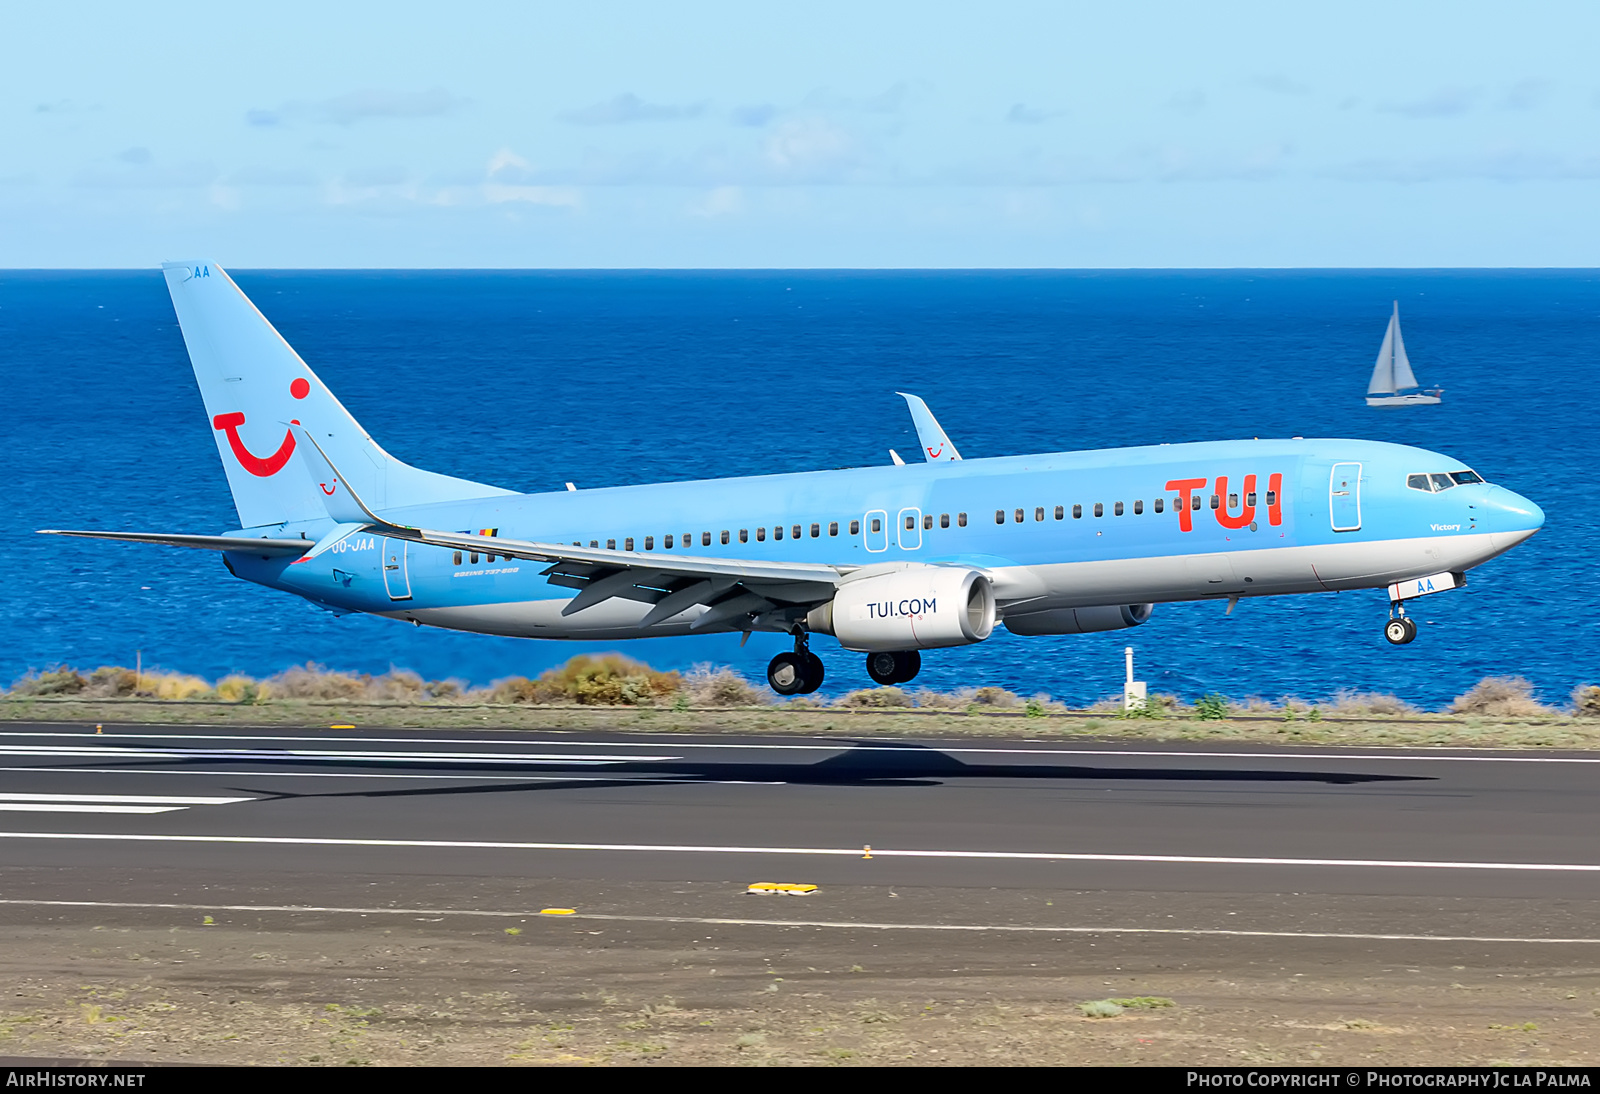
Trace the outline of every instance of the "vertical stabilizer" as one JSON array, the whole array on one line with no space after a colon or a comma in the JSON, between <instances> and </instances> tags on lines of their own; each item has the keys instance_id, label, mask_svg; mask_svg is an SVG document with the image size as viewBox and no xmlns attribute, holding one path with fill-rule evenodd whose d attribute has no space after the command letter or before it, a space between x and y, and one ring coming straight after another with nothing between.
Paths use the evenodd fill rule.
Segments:
<instances>
[{"instance_id":1,"label":"vertical stabilizer","mask_svg":"<svg viewBox=\"0 0 1600 1094\"><path fill-rule=\"evenodd\" d=\"M209 262L164 263L164 274L242 526L248 528L326 518L327 512L300 458L290 422L303 423L363 499L379 510L419 504L509 494L507 490L417 469L387 454L365 431L221 268Z\"/></svg>"},{"instance_id":2,"label":"vertical stabilizer","mask_svg":"<svg viewBox=\"0 0 1600 1094\"><path fill-rule=\"evenodd\" d=\"M924 401L918 396L902 392L897 392L908 404L919 439L924 458L929 462L952 461L961 459L960 455Z\"/></svg>"}]
</instances>

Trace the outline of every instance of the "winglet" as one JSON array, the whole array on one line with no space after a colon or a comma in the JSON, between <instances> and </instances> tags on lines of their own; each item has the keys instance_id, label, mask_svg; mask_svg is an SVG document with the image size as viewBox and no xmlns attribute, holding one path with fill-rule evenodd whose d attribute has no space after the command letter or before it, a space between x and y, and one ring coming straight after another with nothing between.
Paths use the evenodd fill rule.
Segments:
<instances>
[{"instance_id":1,"label":"winglet","mask_svg":"<svg viewBox=\"0 0 1600 1094\"><path fill-rule=\"evenodd\" d=\"M908 404L925 458L929 462L955 461L962 458L924 401L918 396L902 392L897 392Z\"/></svg>"},{"instance_id":2,"label":"winglet","mask_svg":"<svg viewBox=\"0 0 1600 1094\"><path fill-rule=\"evenodd\" d=\"M336 468L311 433L299 422L289 422L288 426L302 452L304 465L319 494L329 517L341 525L355 525L372 524L393 528L390 523L375 515Z\"/></svg>"}]
</instances>

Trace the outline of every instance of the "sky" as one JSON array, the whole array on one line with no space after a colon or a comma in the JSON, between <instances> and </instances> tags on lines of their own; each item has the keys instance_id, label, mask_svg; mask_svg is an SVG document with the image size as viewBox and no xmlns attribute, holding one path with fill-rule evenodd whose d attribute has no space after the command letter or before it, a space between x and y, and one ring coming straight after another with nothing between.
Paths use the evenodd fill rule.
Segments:
<instances>
[{"instance_id":1,"label":"sky","mask_svg":"<svg viewBox=\"0 0 1600 1094\"><path fill-rule=\"evenodd\" d=\"M63 2L8 6L0 35L0 268L146 267L198 256L235 268L1178 267L1599 266L1600 5L1584 2L1071 3L975 2L637 3L323 3L115 5Z\"/></svg>"}]
</instances>

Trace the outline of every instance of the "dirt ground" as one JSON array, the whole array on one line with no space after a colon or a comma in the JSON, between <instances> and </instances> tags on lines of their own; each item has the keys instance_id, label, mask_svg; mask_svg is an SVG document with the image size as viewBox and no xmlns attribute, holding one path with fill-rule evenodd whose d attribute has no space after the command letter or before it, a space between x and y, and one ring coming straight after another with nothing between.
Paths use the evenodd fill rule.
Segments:
<instances>
[{"instance_id":1,"label":"dirt ground","mask_svg":"<svg viewBox=\"0 0 1600 1094\"><path fill-rule=\"evenodd\" d=\"M1220 720L1199 720L1191 717L1127 718L1101 712L1055 710L1033 718L1022 711L869 710L784 704L767 707L681 710L658 708L420 704L286 700L254 705L203 701L28 699L0 698L0 722L61 723L58 728L160 724L261 727L353 725L359 729L493 729L547 733L600 732L951 738L974 737L1053 740L1247 741L1264 744L1307 745L1600 749L1600 719L1559 715L1520 719L1432 714L1364 716L1329 715L1314 721L1302 714L1290 721L1279 714L1242 715Z\"/></svg>"},{"instance_id":2,"label":"dirt ground","mask_svg":"<svg viewBox=\"0 0 1600 1094\"><path fill-rule=\"evenodd\" d=\"M13 908L0 911L0 1057L160 1063L353 1065L674 1065L1107 1064L1258 1065L1591 1064L1600 1059L1600 966L1576 967L1553 947L1292 941L1285 945L1230 939L952 935L831 928L640 922L534 916L519 920L308 913L226 913L207 918L189 910ZM1134 996L1156 1002L1109 1017L1086 1017L1078 1004ZM800 901L753 897L757 912L794 913Z\"/></svg>"}]
</instances>

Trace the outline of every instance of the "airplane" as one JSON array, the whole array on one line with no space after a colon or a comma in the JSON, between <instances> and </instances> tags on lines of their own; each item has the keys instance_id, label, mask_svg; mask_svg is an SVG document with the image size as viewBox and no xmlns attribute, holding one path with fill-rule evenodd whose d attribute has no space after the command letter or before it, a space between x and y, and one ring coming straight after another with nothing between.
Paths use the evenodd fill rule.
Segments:
<instances>
[{"instance_id":1,"label":"airplane","mask_svg":"<svg viewBox=\"0 0 1600 1094\"><path fill-rule=\"evenodd\" d=\"M1159 603L1248 598L1387 588L1386 639L1397 646L1417 637L1406 601L1463 586L1466 572L1524 542L1545 519L1536 503L1484 479L1453 457L1409 446L1345 439L1258 439L962 459L921 399L907 396L926 459L917 463L672 483L526 494L416 468L389 455L370 437L220 266L201 261L163 264L164 274L238 513L239 527L223 535L48 529L46 533L214 550L233 575L343 614L361 612L452 630L532 638L603 641L695 634L774 632L792 636L793 648L770 659L767 682L782 696L813 692L823 683L823 666L809 642L821 634L866 657L866 675L881 685L908 684L920 671L921 651L983 643L999 625L1020 636L1080 634L1141 626Z\"/></svg>"}]
</instances>

